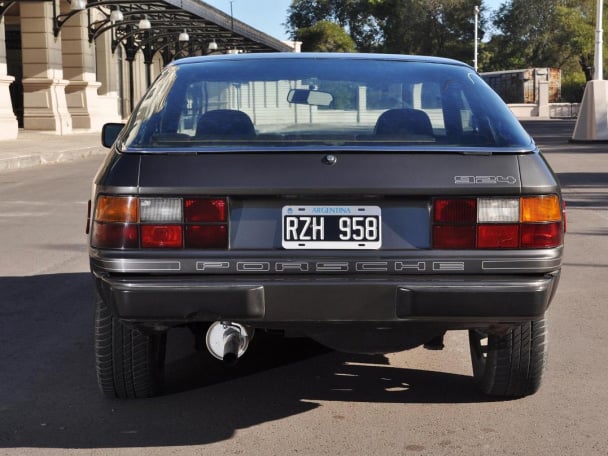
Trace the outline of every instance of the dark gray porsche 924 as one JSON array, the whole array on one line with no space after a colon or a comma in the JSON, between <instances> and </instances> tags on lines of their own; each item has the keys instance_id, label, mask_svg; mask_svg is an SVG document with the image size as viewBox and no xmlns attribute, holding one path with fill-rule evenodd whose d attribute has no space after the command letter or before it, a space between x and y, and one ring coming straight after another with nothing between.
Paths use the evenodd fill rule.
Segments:
<instances>
[{"instance_id":1,"label":"dark gray porsche 924","mask_svg":"<svg viewBox=\"0 0 608 456\"><path fill-rule=\"evenodd\" d=\"M165 67L126 124L107 124L102 135L104 145L112 148L95 179L90 215L90 263L97 291L95 343L98 380L104 393L127 398L156 395L161 389L166 335L171 327L189 325L215 357L231 365L242 356L256 330L277 330L307 336L340 351L384 354L416 347L442 348L442 335L449 330L469 330L474 380L485 394L508 397L524 396L538 391L548 352L545 313L556 290L561 267L565 222L559 184L537 147L497 95L466 64L446 59L407 56L328 54L254 54L182 59Z\"/></svg>"}]
</instances>

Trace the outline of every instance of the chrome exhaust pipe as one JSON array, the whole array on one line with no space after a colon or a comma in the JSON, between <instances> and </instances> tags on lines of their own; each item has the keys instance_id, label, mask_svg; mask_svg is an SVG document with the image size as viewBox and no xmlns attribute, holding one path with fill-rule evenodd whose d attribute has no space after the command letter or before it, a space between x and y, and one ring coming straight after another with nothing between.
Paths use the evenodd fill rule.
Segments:
<instances>
[{"instance_id":1,"label":"chrome exhaust pipe","mask_svg":"<svg viewBox=\"0 0 608 456\"><path fill-rule=\"evenodd\" d=\"M238 360L246 351L254 333L254 329L247 327L238 323L222 321L216 321L209 328L206 335L206 345L211 355L218 359L223 361L227 366L234 366Z\"/></svg>"}]
</instances>

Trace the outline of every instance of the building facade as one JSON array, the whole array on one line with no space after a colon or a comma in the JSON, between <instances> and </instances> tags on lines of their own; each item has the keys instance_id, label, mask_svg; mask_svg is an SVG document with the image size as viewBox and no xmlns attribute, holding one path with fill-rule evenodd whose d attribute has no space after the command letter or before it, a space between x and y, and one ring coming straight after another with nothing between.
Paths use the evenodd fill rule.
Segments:
<instances>
[{"instance_id":1,"label":"building facade","mask_svg":"<svg viewBox=\"0 0 608 456\"><path fill-rule=\"evenodd\" d=\"M141 0L136 2L109 0L0 0L0 139L16 139L19 128L69 134L75 131L98 131L105 122L119 121L127 117L162 67L174 59L186 56L217 53L266 52L294 52L294 47L259 31L202 2L191 0Z\"/></svg>"}]
</instances>

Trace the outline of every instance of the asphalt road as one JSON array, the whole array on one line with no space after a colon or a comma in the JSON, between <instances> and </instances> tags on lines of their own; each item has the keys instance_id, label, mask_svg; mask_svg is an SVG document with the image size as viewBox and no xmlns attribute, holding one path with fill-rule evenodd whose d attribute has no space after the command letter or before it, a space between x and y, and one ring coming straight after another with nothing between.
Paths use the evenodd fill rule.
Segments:
<instances>
[{"instance_id":1,"label":"asphalt road","mask_svg":"<svg viewBox=\"0 0 608 456\"><path fill-rule=\"evenodd\" d=\"M98 392L94 371L92 337L92 282L89 276L84 232L86 204L92 178L101 158L0 173L0 454L173 455L286 455L606 455L608 451L608 302L608 145L568 145L563 132L571 123L524 123L536 137L563 184L568 206L567 246L561 286L549 312L550 338L550 362L543 386L538 394L520 400L492 401L473 388L466 332L449 333L444 351L432 352L419 349L386 356L356 356L331 352L311 342L260 336L238 368L228 371L213 360L194 352L189 335L177 330L169 336L167 395L149 400L123 401L104 399Z\"/></svg>"}]
</instances>

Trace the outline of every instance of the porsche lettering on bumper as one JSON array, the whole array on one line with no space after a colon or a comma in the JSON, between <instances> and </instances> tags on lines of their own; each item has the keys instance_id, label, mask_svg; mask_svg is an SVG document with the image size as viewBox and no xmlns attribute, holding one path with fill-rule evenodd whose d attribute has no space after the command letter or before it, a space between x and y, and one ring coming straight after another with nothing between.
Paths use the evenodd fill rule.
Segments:
<instances>
[{"instance_id":1,"label":"porsche lettering on bumper","mask_svg":"<svg viewBox=\"0 0 608 456\"><path fill-rule=\"evenodd\" d=\"M210 259L200 260L196 259L164 260L124 259L92 259L93 269L110 273L134 273L157 272L188 274L309 274L328 274L332 273L351 274L355 273L368 274L409 274L509 272L513 273L534 272L549 272L561 267L561 260L558 256L532 259L510 258L466 258L426 259L422 258L406 259L350 260L324 260L238 259Z\"/></svg>"}]
</instances>

